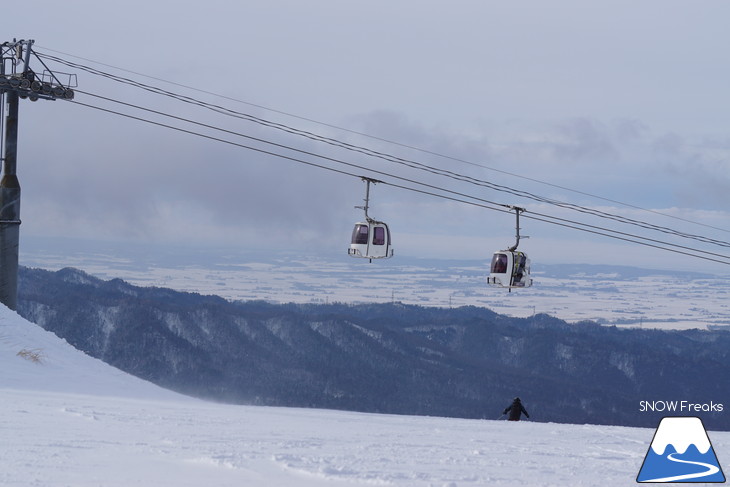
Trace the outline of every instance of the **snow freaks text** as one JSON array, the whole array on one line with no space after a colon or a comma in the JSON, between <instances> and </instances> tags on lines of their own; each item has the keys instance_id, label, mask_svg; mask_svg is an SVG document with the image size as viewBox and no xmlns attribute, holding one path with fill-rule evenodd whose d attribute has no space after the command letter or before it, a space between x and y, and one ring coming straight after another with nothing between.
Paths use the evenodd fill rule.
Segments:
<instances>
[{"instance_id":1,"label":"snow freaks text","mask_svg":"<svg viewBox=\"0 0 730 487\"><path fill-rule=\"evenodd\" d=\"M648 401L642 400L639 404L639 412L661 412L684 413L713 412L723 412L723 404L711 402L707 403L696 403L684 400L678 401L667 401L663 400L653 401Z\"/></svg>"}]
</instances>

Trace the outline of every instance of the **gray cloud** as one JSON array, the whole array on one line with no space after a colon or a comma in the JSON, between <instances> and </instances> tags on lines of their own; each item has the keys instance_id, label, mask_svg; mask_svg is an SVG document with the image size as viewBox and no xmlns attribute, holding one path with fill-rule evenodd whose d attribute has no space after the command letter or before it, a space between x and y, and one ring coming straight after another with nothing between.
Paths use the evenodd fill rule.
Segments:
<instances>
[{"instance_id":1,"label":"gray cloud","mask_svg":"<svg viewBox=\"0 0 730 487\"><path fill-rule=\"evenodd\" d=\"M724 101L729 67L717 61L730 38L725 22L730 6L720 3L699 6L676 1L618 2L588 8L579 0L532 1L518 7L504 2L467 1L456 4L378 1L360 5L337 2L209 2L203 7L196 3L128 2L124 6L79 0L70 9L42 0L34 8L55 12L48 19L32 16L18 3L6 8L18 35L36 37L39 49L54 49L322 121L487 166L479 167L390 144L194 91L185 92L284 123L526 191L587 204L606 204L528 179L539 180L648 207L727 210L727 134L717 128L730 126ZM347 239L350 225L362 214L352 207L361 203L364 187L359 180L64 103L22 104L19 176L23 187L23 230L40 234L82 233L113 238L176 239L187 225L211 239L259 239L286 247L292 240L307 241L315 248L327 234L335 247ZM449 180L230 119L141 92L79 72L80 90L102 94L305 149L507 203L524 203L515 197ZM417 234L433 214L453 242L459 233L477 238L485 222L509 236L511 222L497 214L484 214L450 203L384 186L374 192L374 211L406 232Z\"/></svg>"}]
</instances>

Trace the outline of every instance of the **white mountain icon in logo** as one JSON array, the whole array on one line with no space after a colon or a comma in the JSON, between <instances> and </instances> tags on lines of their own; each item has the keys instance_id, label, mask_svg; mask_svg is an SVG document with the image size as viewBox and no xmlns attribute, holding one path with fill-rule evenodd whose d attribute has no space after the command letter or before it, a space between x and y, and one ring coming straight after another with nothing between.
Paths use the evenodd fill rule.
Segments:
<instances>
[{"instance_id":1,"label":"white mountain icon in logo","mask_svg":"<svg viewBox=\"0 0 730 487\"><path fill-rule=\"evenodd\" d=\"M721 483L726 481L701 419L697 417L665 417L661 421L656 431L637 478L637 482L710 482Z\"/></svg>"}]
</instances>

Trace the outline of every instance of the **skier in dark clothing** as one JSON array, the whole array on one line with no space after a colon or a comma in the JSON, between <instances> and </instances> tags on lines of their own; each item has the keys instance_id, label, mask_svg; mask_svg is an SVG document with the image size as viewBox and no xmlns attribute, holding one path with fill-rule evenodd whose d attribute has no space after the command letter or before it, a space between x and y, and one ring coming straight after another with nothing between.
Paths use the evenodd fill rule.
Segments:
<instances>
[{"instance_id":1,"label":"skier in dark clothing","mask_svg":"<svg viewBox=\"0 0 730 487\"><path fill-rule=\"evenodd\" d=\"M530 417L528 413L522 404L520 398L516 397L511 405L509 406L503 411L503 415L509 413L508 421L519 421L522 413L528 418Z\"/></svg>"}]
</instances>

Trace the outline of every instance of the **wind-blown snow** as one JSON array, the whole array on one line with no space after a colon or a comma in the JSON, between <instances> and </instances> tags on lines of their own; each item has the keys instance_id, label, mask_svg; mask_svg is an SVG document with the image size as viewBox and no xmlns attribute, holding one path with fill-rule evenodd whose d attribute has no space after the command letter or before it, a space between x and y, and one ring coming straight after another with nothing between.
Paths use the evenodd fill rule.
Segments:
<instances>
[{"instance_id":1,"label":"wind-blown snow","mask_svg":"<svg viewBox=\"0 0 730 487\"><path fill-rule=\"evenodd\" d=\"M66 342L0 306L0 432L0 486L131 486L239 486L286 487L381 485L404 486L633 485L654 433L652 429L542 423L365 414L352 412L224 405L208 403L169 392L119 371L70 347ZM730 433L710 433L719 461L730 465ZM540 418L539 410L530 409L528 393L523 396L533 418ZM487 411L496 419L502 411Z\"/></svg>"},{"instance_id":2,"label":"wind-blown snow","mask_svg":"<svg viewBox=\"0 0 730 487\"><path fill-rule=\"evenodd\" d=\"M0 383L0 388L7 390L26 390L134 398L157 399L185 399L185 397L139 379L117 369L76 349L64 340L34 324L27 321L0 304L0 353L2 353Z\"/></svg>"}]
</instances>

